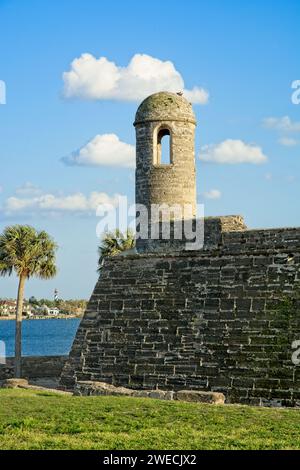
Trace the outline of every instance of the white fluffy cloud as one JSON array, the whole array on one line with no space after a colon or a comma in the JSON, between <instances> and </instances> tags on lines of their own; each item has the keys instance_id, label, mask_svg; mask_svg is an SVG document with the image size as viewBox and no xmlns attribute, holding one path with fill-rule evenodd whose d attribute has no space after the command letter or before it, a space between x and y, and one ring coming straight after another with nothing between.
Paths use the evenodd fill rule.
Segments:
<instances>
[{"instance_id":1,"label":"white fluffy cloud","mask_svg":"<svg viewBox=\"0 0 300 470\"><path fill-rule=\"evenodd\" d=\"M79 192L68 195L55 195L50 193L32 197L20 197L14 196L10 197L5 201L3 209L5 214L9 215L13 213L35 213L39 212L44 213L93 213L99 205L104 205L109 204L115 207L118 205L119 198L118 194L111 196L103 192L92 192L87 196Z\"/></svg>"},{"instance_id":2,"label":"white fluffy cloud","mask_svg":"<svg viewBox=\"0 0 300 470\"><path fill-rule=\"evenodd\" d=\"M300 132L300 122L293 122L288 115L280 118L271 117L267 118L266 117L263 121L264 126L270 129L274 129L283 132Z\"/></svg>"},{"instance_id":3,"label":"white fluffy cloud","mask_svg":"<svg viewBox=\"0 0 300 470\"><path fill-rule=\"evenodd\" d=\"M222 164L236 164L243 163L260 164L264 163L268 160L267 157L259 146L251 144L247 144L241 140L228 139L218 144L213 144L204 146L201 148L199 157L201 161Z\"/></svg>"},{"instance_id":4,"label":"white fluffy cloud","mask_svg":"<svg viewBox=\"0 0 300 470\"><path fill-rule=\"evenodd\" d=\"M207 199L220 199L222 194L221 195L221 191L217 189L212 189L204 193L204 197Z\"/></svg>"},{"instance_id":5,"label":"white fluffy cloud","mask_svg":"<svg viewBox=\"0 0 300 470\"><path fill-rule=\"evenodd\" d=\"M68 98L74 97L93 100L110 99L116 100L133 101L141 100L153 93L161 91L177 92L182 91L187 99L196 104L203 104L207 103L209 96L208 92L201 87L195 86L190 90L184 89L184 81L180 73L175 69L174 64L170 61L164 61L145 54L135 54L131 59L127 66L123 67L118 65L104 57L97 58L88 53L84 53L79 57L74 59L71 64L69 71L63 73L64 89L64 96Z\"/></svg>"},{"instance_id":6,"label":"white fluffy cloud","mask_svg":"<svg viewBox=\"0 0 300 470\"><path fill-rule=\"evenodd\" d=\"M91 166L99 166L103 165L110 166L120 166L133 168L135 165L135 147L120 140L116 134L105 134L101 135L97 135L85 145L70 155L61 159L66 165Z\"/></svg>"}]
</instances>

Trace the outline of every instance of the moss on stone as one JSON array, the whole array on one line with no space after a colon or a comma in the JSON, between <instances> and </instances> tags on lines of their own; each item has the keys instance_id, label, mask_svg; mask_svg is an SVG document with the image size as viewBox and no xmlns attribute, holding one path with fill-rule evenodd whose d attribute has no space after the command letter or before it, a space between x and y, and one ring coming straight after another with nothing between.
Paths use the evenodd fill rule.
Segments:
<instances>
[{"instance_id":1,"label":"moss on stone","mask_svg":"<svg viewBox=\"0 0 300 470\"><path fill-rule=\"evenodd\" d=\"M195 123L195 116L191 104L182 96L174 93L166 92L160 92L149 96L142 102L138 109L136 114L135 123L150 120L155 120L155 118L161 120L165 116L166 120L188 120Z\"/></svg>"}]
</instances>

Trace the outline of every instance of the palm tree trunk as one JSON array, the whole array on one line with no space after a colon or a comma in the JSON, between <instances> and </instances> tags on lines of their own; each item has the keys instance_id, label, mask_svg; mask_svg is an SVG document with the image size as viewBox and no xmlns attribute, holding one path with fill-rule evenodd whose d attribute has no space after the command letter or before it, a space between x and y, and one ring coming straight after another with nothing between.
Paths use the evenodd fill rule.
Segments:
<instances>
[{"instance_id":1,"label":"palm tree trunk","mask_svg":"<svg viewBox=\"0 0 300 470\"><path fill-rule=\"evenodd\" d=\"M15 378L21 378L21 367L22 345L22 320L23 302L24 296L25 276L21 275L19 279L18 293L17 297L16 318L15 341Z\"/></svg>"}]
</instances>

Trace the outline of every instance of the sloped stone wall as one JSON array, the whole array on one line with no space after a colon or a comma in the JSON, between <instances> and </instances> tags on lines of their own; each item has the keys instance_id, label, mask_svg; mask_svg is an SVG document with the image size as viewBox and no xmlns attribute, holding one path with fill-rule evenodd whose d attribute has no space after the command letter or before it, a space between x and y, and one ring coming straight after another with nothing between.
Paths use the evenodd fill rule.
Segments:
<instances>
[{"instance_id":1,"label":"sloped stone wall","mask_svg":"<svg viewBox=\"0 0 300 470\"><path fill-rule=\"evenodd\" d=\"M227 402L274 405L300 405L300 367L292 363L292 342L300 339L300 308L297 298L300 287L300 229L279 229L275 230L256 230L222 233L218 246L199 252L188 252L161 254L144 254L112 258L106 262L77 333L69 359L63 370L61 385L67 389L73 388L76 381L97 380L139 389L158 388L166 390L195 389L224 392Z\"/></svg>"}]
</instances>

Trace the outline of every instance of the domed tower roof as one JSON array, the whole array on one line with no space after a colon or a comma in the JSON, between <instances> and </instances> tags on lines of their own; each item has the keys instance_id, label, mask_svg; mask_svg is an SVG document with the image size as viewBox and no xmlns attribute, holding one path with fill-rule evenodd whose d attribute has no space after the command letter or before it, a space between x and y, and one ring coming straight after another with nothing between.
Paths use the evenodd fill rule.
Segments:
<instances>
[{"instance_id":1,"label":"domed tower roof","mask_svg":"<svg viewBox=\"0 0 300 470\"><path fill-rule=\"evenodd\" d=\"M192 106L184 97L178 94L169 92L158 92L147 97L140 105L136 113L134 125L144 122L151 121L177 121L190 122L196 124L196 121Z\"/></svg>"}]
</instances>

